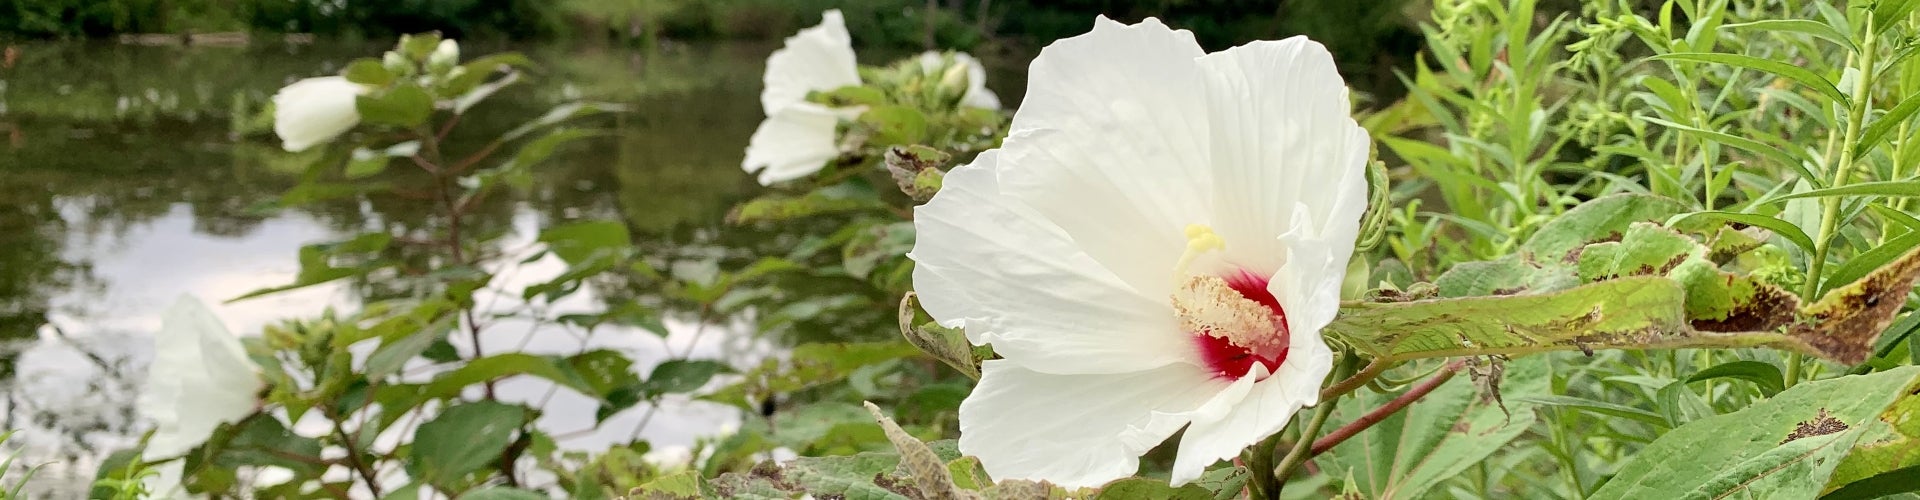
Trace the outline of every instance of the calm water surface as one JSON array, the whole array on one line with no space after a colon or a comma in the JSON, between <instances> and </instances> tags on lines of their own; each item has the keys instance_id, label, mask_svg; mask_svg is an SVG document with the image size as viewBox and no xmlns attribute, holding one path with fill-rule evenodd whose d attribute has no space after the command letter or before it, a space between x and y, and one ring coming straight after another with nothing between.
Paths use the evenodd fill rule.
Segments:
<instances>
[{"instance_id":1,"label":"calm water surface","mask_svg":"<svg viewBox=\"0 0 1920 500\"><path fill-rule=\"evenodd\" d=\"M20 431L5 446L24 449L27 463L48 463L34 486L52 488L82 486L106 453L132 444L145 429L132 410L162 310L182 293L206 299L236 333L257 335L262 326L287 318L316 316L328 307L350 310L364 297L381 294L378 283L340 283L228 304L219 303L254 289L291 282L298 269L294 256L301 245L344 239L370 228L418 227L427 217L418 203L370 196L266 214L251 209L295 184L298 163L248 120L278 87L296 78L330 73L355 57L379 54L381 45L324 44L303 46L137 47L106 44L25 44L14 67L0 70L0 427ZM728 227L723 217L732 204L762 192L738 167L743 147L757 122L761 64L771 45L676 45L651 53L612 49L523 48L545 66L528 84L474 111L454 140L488 137L569 97L627 103L631 112L596 123L614 133L568 151L542 166L533 192L492 200L474 219L474 227L504 235L496 249L508 255L526 251L539 229L575 219L624 220L644 249L673 274L694 275L782 252L814 227ZM772 336L759 331L752 316L702 320L645 290L601 286L551 306L549 313L598 310L607 301L654 301L670 311L664 336L637 329L541 330L510 322L494 325L486 335L488 346L524 345L532 352L573 353L591 347L628 351L641 374L673 354L750 364L798 338L855 338L885 333L890 314L858 288L826 283L783 291L796 303L855 305ZM515 380L501 386L510 399L548 402L541 425L574 448L597 449L632 436L644 408L631 409L591 433L593 402L539 382ZM739 416L721 405L680 399L666 403L639 434L659 445L685 445L738 422ZM556 275L566 266L550 257L501 274L494 285L509 292ZM515 305L517 292L481 297L481 304ZM469 43L469 55L507 49Z\"/></svg>"}]
</instances>

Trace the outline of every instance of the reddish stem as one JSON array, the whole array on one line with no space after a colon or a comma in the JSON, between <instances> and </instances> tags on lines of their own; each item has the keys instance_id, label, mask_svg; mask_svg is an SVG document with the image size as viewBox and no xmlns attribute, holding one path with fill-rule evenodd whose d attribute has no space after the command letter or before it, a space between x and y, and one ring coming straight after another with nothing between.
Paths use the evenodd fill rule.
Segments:
<instances>
[{"instance_id":1,"label":"reddish stem","mask_svg":"<svg viewBox=\"0 0 1920 500\"><path fill-rule=\"evenodd\" d=\"M1325 435L1314 442L1311 449L1311 455L1318 455L1326 451L1376 424L1429 394L1449 380L1466 365L1466 360L1458 360L1445 365L1432 377L1417 384L1401 395L1355 420Z\"/></svg>"}]
</instances>

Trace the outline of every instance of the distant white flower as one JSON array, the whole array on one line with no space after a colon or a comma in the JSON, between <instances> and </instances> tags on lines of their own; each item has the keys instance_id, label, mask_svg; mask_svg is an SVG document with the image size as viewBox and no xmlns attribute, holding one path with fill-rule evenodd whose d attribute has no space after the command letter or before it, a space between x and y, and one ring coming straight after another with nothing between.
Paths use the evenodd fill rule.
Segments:
<instances>
[{"instance_id":1,"label":"distant white flower","mask_svg":"<svg viewBox=\"0 0 1920 500\"><path fill-rule=\"evenodd\" d=\"M843 17L837 9L824 12L822 24L803 30L786 40L785 46L768 57L761 100L767 118L751 137L742 168L751 173L758 173L758 181L764 185L801 178L819 171L830 160L840 155L835 131L840 119L858 116L858 109L836 109L805 101L809 93L860 84L857 65Z\"/></svg>"},{"instance_id":2,"label":"distant white flower","mask_svg":"<svg viewBox=\"0 0 1920 500\"><path fill-rule=\"evenodd\" d=\"M641 456L642 461L662 471L674 471L686 469L693 463L695 457L691 448L683 445L663 445L659 447L651 449Z\"/></svg>"},{"instance_id":3,"label":"distant white flower","mask_svg":"<svg viewBox=\"0 0 1920 500\"><path fill-rule=\"evenodd\" d=\"M370 89L339 76L328 76L303 79L280 89L272 99L275 105L274 132L282 139L284 150L298 152L329 141L355 126L359 121L356 105L356 97L365 93Z\"/></svg>"},{"instance_id":4,"label":"distant white flower","mask_svg":"<svg viewBox=\"0 0 1920 500\"><path fill-rule=\"evenodd\" d=\"M978 457L995 479L1042 479L1066 486L1092 486L1136 473L1138 457L1184 427L1171 476L1174 485L1193 481L1209 466L1282 429L1301 407L1314 404L1333 357L1319 333L1337 314L1341 286L1367 200L1364 173L1370 138L1351 118L1348 91L1325 47L1304 38L1255 42L1218 53L1206 54L1187 31L1173 31L1154 18L1129 27L1101 17L1091 33L1053 43L1032 63L1029 88L1003 145L950 172L937 196L916 211L915 287L926 310L944 326L963 327L973 343L990 344L1003 359L984 362L982 380L960 407L960 451Z\"/></svg>"},{"instance_id":5,"label":"distant white flower","mask_svg":"<svg viewBox=\"0 0 1920 500\"><path fill-rule=\"evenodd\" d=\"M976 58L965 52L953 52L952 56L956 64L966 67L969 89L960 102L962 106L994 110L1000 109L1001 104L996 94L986 87L986 74L984 65ZM922 52L918 59L923 69L935 69L944 65L945 54L935 51Z\"/></svg>"},{"instance_id":6,"label":"distant white flower","mask_svg":"<svg viewBox=\"0 0 1920 500\"><path fill-rule=\"evenodd\" d=\"M162 328L155 340L155 357L149 368L147 388L137 402L138 412L155 423L155 430L141 455L148 460L159 460L180 456L205 442L219 425L238 421L257 410L258 394L265 384L256 366L247 356L238 339L197 299L183 296L164 315Z\"/></svg>"}]
</instances>

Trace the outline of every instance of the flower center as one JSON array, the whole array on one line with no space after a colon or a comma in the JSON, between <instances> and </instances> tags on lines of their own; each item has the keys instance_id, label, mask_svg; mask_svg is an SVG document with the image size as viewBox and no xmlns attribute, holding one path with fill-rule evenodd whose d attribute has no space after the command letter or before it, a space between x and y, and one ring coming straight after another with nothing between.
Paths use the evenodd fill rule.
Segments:
<instances>
[{"instance_id":1,"label":"flower center","mask_svg":"<svg viewBox=\"0 0 1920 500\"><path fill-rule=\"evenodd\" d=\"M1245 376L1256 362L1264 366L1269 374L1277 370L1287 356L1289 336L1285 313L1277 298L1267 291L1268 278L1247 270L1230 267L1223 273L1186 274L1199 255L1224 249L1224 242L1206 226L1197 225L1188 227L1189 246L1176 271L1184 275L1172 295L1172 302L1182 330L1192 335L1203 359L1216 376L1231 380Z\"/></svg>"}]
</instances>

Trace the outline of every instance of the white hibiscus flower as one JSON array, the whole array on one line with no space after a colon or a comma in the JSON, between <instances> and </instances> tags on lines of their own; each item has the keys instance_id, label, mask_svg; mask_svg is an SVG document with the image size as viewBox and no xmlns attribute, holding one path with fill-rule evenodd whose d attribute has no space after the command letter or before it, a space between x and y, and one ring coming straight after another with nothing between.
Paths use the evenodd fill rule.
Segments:
<instances>
[{"instance_id":1,"label":"white hibiscus flower","mask_svg":"<svg viewBox=\"0 0 1920 500\"><path fill-rule=\"evenodd\" d=\"M916 211L915 287L927 311L944 326L963 327L972 342L992 345L1004 359L984 362L981 381L960 408L961 452L978 457L994 478L1042 479L1066 486L1087 487L1136 473L1138 457L1184 427L1171 477L1174 485L1193 481L1210 465L1280 431L1300 408L1314 404L1333 357L1319 333L1337 314L1341 285L1367 199L1364 172L1370 138L1351 118L1348 92L1325 47L1304 38L1257 42L1208 55L1187 31L1173 31L1154 18L1129 27L1101 17L1091 33L1053 43L1032 63L1029 88L1002 147L948 173L937 197Z\"/></svg>"},{"instance_id":2,"label":"white hibiscus flower","mask_svg":"<svg viewBox=\"0 0 1920 500\"><path fill-rule=\"evenodd\" d=\"M967 72L969 88L960 101L962 106L994 110L1000 109L1001 104L996 94L986 87L986 75L984 65L976 58L965 52L953 52L954 63L964 66ZM938 69L945 64L945 54L935 51L922 52L918 59L922 68L928 70Z\"/></svg>"},{"instance_id":3,"label":"white hibiscus flower","mask_svg":"<svg viewBox=\"0 0 1920 500\"><path fill-rule=\"evenodd\" d=\"M283 148L290 152L298 152L332 140L357 125L360 119L356 106L356 97L369 91L368 87L351 82L340 76L305 78L281 89L272 97L275 105L274 130L283 142Z\"/></svg>"},{"instance_id":4,"label":"white hibiscus flower","mask_svg":"<svg viewBox=\"0 0 1920 500\"><path fill-rule=\"evenodd\" d=\"M839 154L836 129L840 119L858 116L859 109L837 109L805 101L809 93L860 84L857 65L843 17L837 9L824 12L822 24L801 31L786 40L784 47L768 57L761 99L766 118L751 137L742 167L750 173L757 173L759 182L764 185L801 178L818 171Z\"/></svg>"},{"instance_id":5,"label":"white hibiscus flower","mask_svg":"<svg viewBox=\"0 0 1920 500\"><path fill-rule=\"evenodd\" d=\"M259 403L258 394L265 384L256 365L248 358L238 339L198 300L183 296L164 315L162 328L155 340L155 357L149 368L147 387L136 405L141 415L155 422L155 430L142 454L146 460L154 461L180 456L205 442L220 424L236 422L256 411Z\"/></svg>"}]
</instances>

